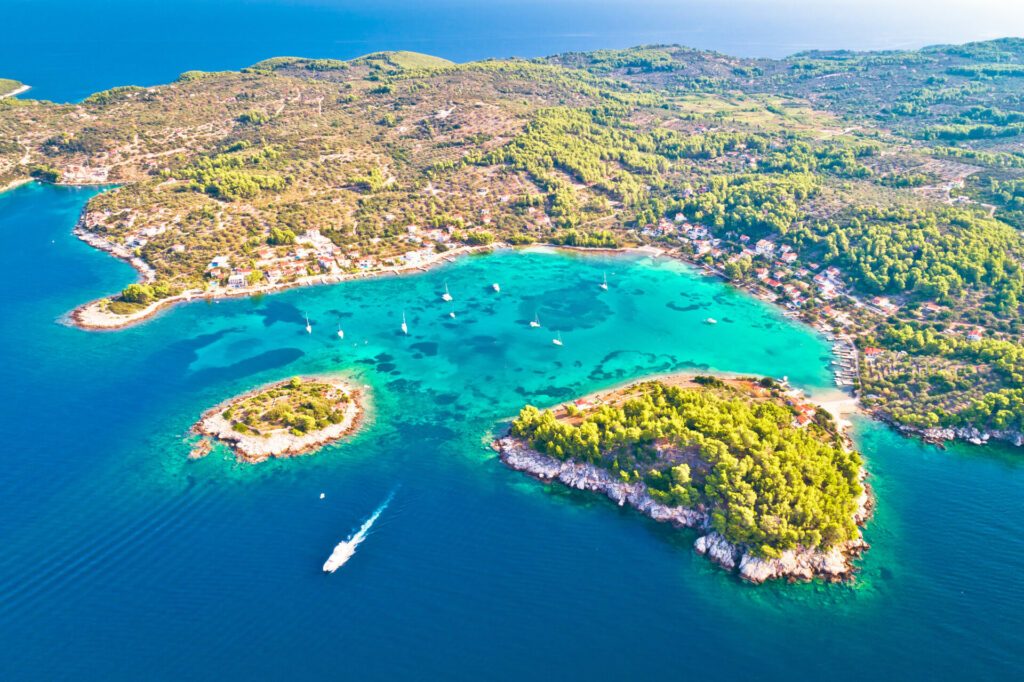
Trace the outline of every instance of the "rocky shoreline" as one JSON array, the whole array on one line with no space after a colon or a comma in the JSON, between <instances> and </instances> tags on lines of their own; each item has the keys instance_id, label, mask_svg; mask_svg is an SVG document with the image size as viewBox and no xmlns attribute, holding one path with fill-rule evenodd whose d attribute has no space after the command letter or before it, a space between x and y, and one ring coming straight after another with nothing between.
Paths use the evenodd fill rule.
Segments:
<instances>
[{"instance_id":1,"label":"rocky shoreline","mask_svg":"<svg viewBox=\"0 0 1024 682\"><path fill-rule=\"evenodd\" d=\"M26 84L22 84L21 86L10 92L4 94L0 94L0 99L12 97L16 97L27 92L32 88Z\"/></svg>"},{"instance_id":2,"label":"rocky shoreline","mask_svg":"<svg viewBox=\"0 0 1024 682\"><path fill-rule=\"evenodd\" d=\"M862 537L827 550L801 548L787 551L778 559L763 559L752 554L748 548L731 543L712 529L708 512L700 508L672 507L656 502L649 494L643 482L626 483L615 477L608 471L591 464L572 461L561 461L532 449L522 440L507 436L494 441L494 446L503 462L512 469L528 474L546 483L557 481L569 487L604 494L620 506L628 505L656 521L671 523L675 528L693 528L702 534L694 543L695 550L730 572L735 570L742 579L757 584L773 579L808 580L815 578L836 582L852 578L856 568L852 562L870 547ZM867 485L859 501L855 519L859 526L869 517L871 509L871 496Z\"/></svg>"},{"instance_id":3,"label":"rocky shoreline","mask_svg":"<svg viewBox=\"0 0 1024 682\"><path fill-rule=\"evenodd\" d=\"M941 446L945 443L957 441L977 445L985 445L992 441L1003 442L1018 447L1024 446L1024 433L1013 430L993 430L979 429L975 427L936 427L924 428L899 423L886 413L879 411L874 411L871 416L880 421L884 422L904 436L921 438L925 442Z\"/></svg>"},{"instance_id":4,"label":"rocky shoreline","mask_svg":"<svg viewBox=\"0 0 1024 682\"><path fill-rule=\"evenodd\" d=\"M356 431L364 418L363 395L341 380L319 378L349 396L346 406L345 416L341 422L298 436L284 431L268 436L239 433L222 414L227 409L258 393L285 385L287 380L259 387L222 403L206 411L192 428L192 433L203 436L194 446L189 456L193 459L203 458L212 450L211 439L224 443L231 448L239 460L249 463L258 463L273 457L290 457L309 453Z\"/></svg>"}]
</instances>

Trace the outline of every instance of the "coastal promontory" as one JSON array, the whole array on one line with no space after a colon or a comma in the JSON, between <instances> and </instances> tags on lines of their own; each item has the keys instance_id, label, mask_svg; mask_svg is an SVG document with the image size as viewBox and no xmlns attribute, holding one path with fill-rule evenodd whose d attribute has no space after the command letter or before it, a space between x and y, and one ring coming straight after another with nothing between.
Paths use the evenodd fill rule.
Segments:
<instances>
[{"instance_id":1,"label":"coastal promontory","mask_svg":"<svg viewBox=\"0 0 1024 682\"><path fill-rule=\"evenodd\" d=\"M331 377L297 377L259 388L223 403L206 412L194 426L193 431L202 436L193 449L192 458L203 457L212 450L212 441L219 441L229 446L240 460L255 463L274 457L286 457L308 453L351 434L358 425L364 412L361 394L344 381Z\"/></svg>"},{"instance_id":2,"label":"coastal promontory","mask_svg":"<svg viewBox=\"0 0 1024 682\"><path fill-rule=\"evenodd\" d=\"M628 505L656 520L699 531L694 549L751 582L760 583L773 578L842 580L854 574L853 560L867 548L859 529L868 516L870 500L861 456L853 448L829 411L770 379L677 375L633 384L544 411L526 405L512 424L508 435L495 443L504 463L544 481L559 481L569 487L603 493L621 506Z\"/></svg>"}]
</instances>

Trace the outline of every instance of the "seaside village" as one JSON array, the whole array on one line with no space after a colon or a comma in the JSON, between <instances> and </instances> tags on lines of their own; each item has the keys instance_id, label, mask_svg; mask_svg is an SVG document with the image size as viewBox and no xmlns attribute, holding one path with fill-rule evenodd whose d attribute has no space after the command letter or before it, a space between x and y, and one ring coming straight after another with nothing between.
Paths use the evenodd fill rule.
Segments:
<instances>
[{"instance_id":1,"label":"seaside village","mask_svg":"<svg viewBox=\"0 0 1024 682\"><path fill-rule=\"evenodd\" d=\"M838 387L854 387L860 372L860 358L851 336L840 330L868 326L899 311L904 303L884 296L862 297L845 287L842 270L833 266L824 267L816 262L801 262L792 247L770 238L754 239L748 235L730 231L714 238L706 226L690 223L682 213L642 229L642 235L650 240L679 246L686 259L709 273L740 283L758 298L786 307L785 315L810 323L833 343L834 358L832 362ZM950 333L959 334L971 341L982 339L983 329L959 324L950 329ZM933 301L917 305L916 315L924 319L937 317L943 309ZM878 348L865 348L863 354L866 363L872 363L881 352Z\"/></svg>"},{"instance_id":2,"label":"seaside village","mask_svg":"<svg viewBox=\"0 0 1024 682\"><path fill-rule=\"evenodd\" d=\"M230 289L240 290L256 286L285 285L311 277L335 278L390 269L401 270L423 268L439 259L447 251L451 238L448 229L422 229L417 226L407 226L405 240L411 250L393 256L365 255L355 251L345 251L317 230L310 230L296 237L294 244L283 246L263 246L255 251L248 263L232 262L232 258L226 255L214 257L207 266L206 278Z\"/></svg>"}]
</instances>

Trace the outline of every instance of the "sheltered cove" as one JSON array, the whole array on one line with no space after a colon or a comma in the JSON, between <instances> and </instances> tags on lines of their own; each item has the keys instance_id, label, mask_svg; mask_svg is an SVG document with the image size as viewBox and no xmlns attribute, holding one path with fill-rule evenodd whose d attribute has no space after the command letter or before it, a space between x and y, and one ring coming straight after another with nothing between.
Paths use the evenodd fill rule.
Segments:
<instances>
[{"instance_id":1,"label":"sheltered cove","mask_svg":"<svg viewBox=\"0 0 1024 682\"><path fill-rule=\"evenodd\" d=\"M900 53L918 66L891 81L890 55L837 53L806 74L801 59L751 60L669 46L461 64L409 52L374 53L350 61L274 57L237 72L188 72L167 86L113 88L70 105L7 97L2 113L12 144L0 150L0 185L32 178L54 184L118 186L89 200L77 226L80 237L136 266L141 281L70 313L70 324L110 330L143 321L174 302L249 295L376 274L419 270L478 245L535 244L606 248L649 244L786 308L784 314L813 324L839 345L835 383L853 388L872 415L928 440L1024 442L1020 331L1022 311L1021 241L1011 203L1020 183L986 175L991 169L1022 167L1010 141L1022 124L978 107L1015 103L1018 66L984 64L989 51L1019 51L1019 42L992 42ZM957 84L964 101L932 110L928 101L879 117L879 82L894 89L883 98L905 107L938 77ZM996 86L980 100L972 87L997 77ZM848 97L833 99L829 92L839 81ZM14 91L17 81L3 81L0 90Z\"/></svg>"}]
</instances>

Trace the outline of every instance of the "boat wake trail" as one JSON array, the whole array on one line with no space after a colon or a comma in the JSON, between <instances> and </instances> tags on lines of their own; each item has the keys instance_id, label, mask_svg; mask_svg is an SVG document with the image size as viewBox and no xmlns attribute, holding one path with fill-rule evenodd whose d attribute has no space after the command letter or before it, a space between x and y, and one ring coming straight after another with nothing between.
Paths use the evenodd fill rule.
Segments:
<instances>
[{"instance_id":1,"label":"boat wake trail","mask_svg":"<svg viewBox=\"0 0 1024 682\"><path fill-rule=\"evenodd\" d=\"M323 567L324 572L333 573L347 562L354 554L357 546L366 539L372 526L393 499L395 491L391 490L387 497L356 531L348 538L337 545Z\"/></svg>"}]
</instances>

